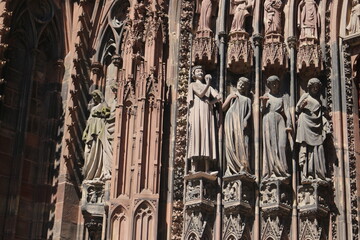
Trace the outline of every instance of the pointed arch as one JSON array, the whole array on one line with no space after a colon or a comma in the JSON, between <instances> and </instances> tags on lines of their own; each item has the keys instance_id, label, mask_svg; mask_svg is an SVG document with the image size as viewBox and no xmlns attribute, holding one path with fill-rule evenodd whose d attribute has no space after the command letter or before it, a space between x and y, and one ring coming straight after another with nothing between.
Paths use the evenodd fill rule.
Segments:
<instances>
[{"instance_id":1,"label":"pointed arch","mask_svg":"<svg viewBox=\"0 0 360 240\"><path fill-rule=\"evenodd\" d=\"M124 207L120 205L113 211L111 218L111 230L110 232L112 233L111 238L113 240L126 240L130 237L128 237L129 225L129 220L127 211Z\"/></svg>"},{"instance_id":2,"label":"pointed arch","mask_svg":"<svg viewBox=\"0 0 360 240\"><path fill-rule=\"evenodd\" d=\"M140 240L155 239L156 232L156 228L154 212L154 207L149 202L145 200L140 203L136 209L135 213L134 214L134 232L133 239L136 240Z\"/></svg>"}]
</instances>

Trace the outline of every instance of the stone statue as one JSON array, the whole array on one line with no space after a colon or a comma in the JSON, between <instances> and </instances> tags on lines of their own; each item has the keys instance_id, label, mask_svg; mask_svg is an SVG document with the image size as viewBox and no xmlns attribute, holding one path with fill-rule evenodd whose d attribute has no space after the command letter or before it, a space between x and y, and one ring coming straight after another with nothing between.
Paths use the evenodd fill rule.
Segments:
<instances>
[{"instance_id":1,"label":"stone statue","mask_svg":"<svg viewBox=\"0 0 360 240\"><path fill-rule=\"evenodd\" d=\"M298 116L296 142L300 143L299 162L301 170L301 178L302 182L309 180L318 179L326 181L325 174L326 174L325 157L323 143L329 130L329 124L327 120L324 116L324 108L320 96L320 92L321 84L320 80L316 78L313 78L308 81L308 93L304 93L301 97L296 106L296 112Z\"/></svg>"},{"instance_id":2,"label":"stone statue","mask_svg":"<svg viewBox=\"0 0 360 240\"><path fill-rule=\"evenodd\" d=\"M359 0L353 0L353 5L351 10L350 19L348 24L346 28L349 32L349 34L353 34L359 32L360 28L360 7Z\"/></svg>"},{"instance_id":3,"label":"stone statue","mask_svg":"<svg viewBox=\"0 0 360 240\"><path fill-rule=\"evenodd\" d=\"M267 80L267 87L271 90L263 95L261 98L262 102L263 122L263 162L262 175L263 179L280 178L284 179L289 177L288 170L286 152L287 141L288 135L292 128L289 107L289 96L280 94L280 79L276 76L270 76Z\"/></svg>"},{"instance_id":4,"label":"stone statue","mask_svg":"<svg viewBox=\"0 0 360 240\"><path fill-rule=\"evenodd\" d=\"M109 113L107 119L106 117L106 122L104 134L104 152L103 167L101 180L110 180L111 178L112 161L113 153L113 144L115 128L115 114L117 102L117 92L118 88L117 84L114 79L110 86L110 88L113 92L114 96L109 103Z\"/></svg>"},{"instance_id":5,"label":"stone statue","mask_svg":"<svg viewBox=\"0 0 360 240\"><path fill-rule=\"evenodd\" d=\"M265 35L274 34L281 34L282 30L282 14L283 2L280 0L265 0L264 5L265 13L264 11L264 15Z\"/></svg>"},{"instance_id":6,"label":"stone statue","mask_svg":"<svg viewBox=\"0 0 360 240\"><path fill-rule=\"evenodd\" d=\"M231 27L230 32L236 32L240 31L244 32L245 30L245 20L247 16L251 15L250 11L252 11L254 1L248 3L248 0L232 0L231 10L234 15Z\"/></svg>"},{"instance_id":7,"label":"stone statue","mask_svg":"<svg viewBox=\"0 0 360 240\"><path fill-rule=\"evenodd\" d=\"M89 180L100 179L102 173L103 167L104 153L103 155L104 139L103 137L105 129L106 119L108 116L109 109L104 99L103 93L98 90L93 90L92 95L93 105L90 111L90 115L87 121L86 127L83 133L83 137L82 138L85 143L84 160L83 172L84 176L84 180Z\"/></svg>"},{"instance_id":8,"label":"stone statue","mask_svg":"<svg viewBox=\"0 0 360 240\"><path fill-rule=\"evenodd\" d=\"M198 8L197 12L200 14L198 28L197 30L200 31L206 30L211 31L210 27L213 8L212 4L212 0L197 0L199 5L198 4L197 10Z\"/></svg>"},{"instance_id":9,"label":"stone statue","mask_svg":"<svg viewBox=\"0 0 360 240\"><path fill-rule=\"evenodd\" d=\"M189 115L188 119L189 124L188 149L187 158L192 160L191 161L192 172L196 171L196 166L199 161L205 161L205 171L209 171L209 161L212 161L216 159L216 151L217 147L215 123L214 109L213 108L214 104L221 100L219 93L215 89L210 86L211 78L209 74L204 77L204 72L201 66L194 66L192 72L194 82L190 83L188 90L188 96L187 100L189 108Z\"/></svg>"},{"instance_id":10,"label":"stone statue","mask_svg":"<svg viewBox=\"0 0 360 240\"><path fill-rule=\"evenodd\" d=\"M222 107L224 112L226 112L224 125L225 133L225 147L227 167L225 176L247 172L249 172L249 134L248 122L251 116L251 100L247 96L250 82L246 77L240 77L237 83L237 92L229 94Z\"/></svg>"},{"instance_id":11,"label":"stone statue","mask_svg":"<svg viewBox=\"0 0 360 240\"><path fill-rule=\"evenodd\" d=\"M301 39L312 38L317 39L319 38L318 31L320 27L321 22L320 21L320 15L318 11L318 6L315 0L301 0L301 1L298 6L298 26L300 29L300 41Z\"/></svg>"}]
</instances>

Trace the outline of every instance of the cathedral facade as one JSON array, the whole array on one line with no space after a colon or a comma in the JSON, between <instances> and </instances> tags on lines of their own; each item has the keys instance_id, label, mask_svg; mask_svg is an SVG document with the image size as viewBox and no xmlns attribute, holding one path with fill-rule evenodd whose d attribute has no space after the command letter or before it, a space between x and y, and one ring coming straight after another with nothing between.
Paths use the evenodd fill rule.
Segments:
<instances>
[{"instance_id":1,"label":"cathedral facade","mask_svg":"<svg viewBox=\"0 0 360 240\"><path fill-rule=\"evenodd\" d=\"M360 3L355 0L91 0L0 0L0 239L143 240L167 239L202 240L337 240L359 239L360 143L359 97L360 77Z\"/></svg>"}]
</instances>

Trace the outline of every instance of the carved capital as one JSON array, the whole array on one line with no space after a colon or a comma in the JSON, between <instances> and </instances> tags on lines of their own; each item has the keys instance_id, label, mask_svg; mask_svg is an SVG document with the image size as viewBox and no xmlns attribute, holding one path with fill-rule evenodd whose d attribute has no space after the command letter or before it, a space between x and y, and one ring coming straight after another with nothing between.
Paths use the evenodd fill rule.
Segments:
<instances>
[{"instance_id":1,"label":"carved capital","mask_svg":"<svg viewBox=\"0 0 360 240\"><path fill-rule=\"evenodd\" d=\"M257 46L261 46L263 42L263 36L260 34L254 34L252 38L253 40L254 45Z\"/></svg>"},{"instance_id":2,"label":"carved capital","mask_svg":"<svg viewBox=\"0 0 360 240\"><path fill-rule=\"evenodd\" d=\"M91 66L91 69L94 74L101 74L102 72L102 64L98 62L93 62Z\"/></svg>"},{"instance_id":3,"label":"carved capital","mask_svg":"<svg viewBox=\"0 0 360 240\"><path fill-rule=\"evenodd\" d=\"M290 36L292 37L288 37L287 42L289 47L292 48L296 48L297 40L295 36Z\"/></svg>"},{"instance_id":4,"label":"carved capital","mask_svg":"<svg viewBox=\"0 0 360 240\"><path fill-rule=\"evenodd\" d=\"M115 66L119 68L121 67L122 60L121 56L116 54L117 55L112 56L112 61Z\"/></svg>"}]
</instances>

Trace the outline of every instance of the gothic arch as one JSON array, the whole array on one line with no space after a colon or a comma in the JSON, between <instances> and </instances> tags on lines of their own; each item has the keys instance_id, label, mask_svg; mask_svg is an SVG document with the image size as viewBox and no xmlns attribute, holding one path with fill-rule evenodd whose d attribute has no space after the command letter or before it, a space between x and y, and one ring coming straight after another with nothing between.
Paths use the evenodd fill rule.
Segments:
<instances>
[{"instance_id":1,"label":"gothic arch","mask_svg":"<svg viewBox=\"0 0 360 240\"><path fill-rule=\"evenodd\" d=\"M156 234L156 226L155 222L156 216L154 216L154 207L147 201L142 201L138 206L134 214L134 232L133 239L137 240L141 240L152 239Z\"/></svg>"},{"instance_id":2,"label":"gothic arch","mask_svg":"<svg viewBox=\"0 0 360 240\"><path fill-rule=\"evenodd\" d=\"M129 220L126 209L122 206L120 205L113 211L111 219L111 231L110 231L112 234L111 239L114 240L126 240L130 237L128 236L129 224Z\"/></svg>"}]
</instances>

